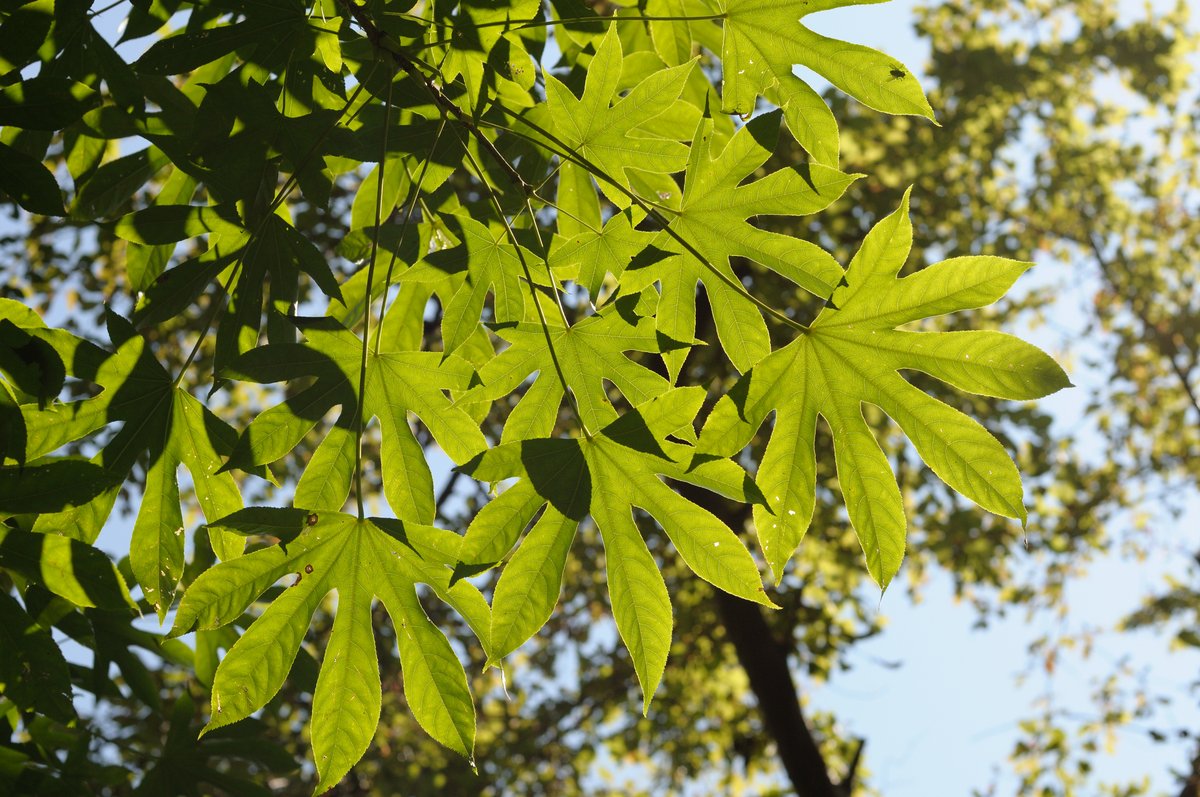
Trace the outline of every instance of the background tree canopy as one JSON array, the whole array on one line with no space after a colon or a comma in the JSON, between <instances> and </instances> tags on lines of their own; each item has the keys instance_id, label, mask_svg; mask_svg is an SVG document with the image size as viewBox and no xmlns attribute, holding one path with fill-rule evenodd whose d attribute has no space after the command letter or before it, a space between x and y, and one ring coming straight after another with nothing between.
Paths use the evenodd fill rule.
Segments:
<instances>
[{"instance_id":1,"label":"background tree canopy","mask_svg":"<svg viewBox=\"0 0 1200 797\"><path fill-rule=\"evenodd\" d=\"M1154 588L1115 630L1073 624L1067 587L1099 559L1173 552L1181 562L1200 541L1161 534L1196 502L1200 457L1196 35L1184 5L1134 17L1110 1L941 3L917 11L917 29L931 50L924 88L899 58L815 32L821 12L861 3L646 0L642 3L145 0L107 4L37 0L0 6L0 199L5 199L0 341L0 781L11 794L343 794L872 793L872 732L805 703L806 687L839 677L864 641L882 632L886 606L947 577L985 625L1013 611L1060 618L1059 632L1031 641L1030 664L1051 678L1061 662L1142 627L1198 647L1195 569ZM1083 794L1200 790L1199 724L1167 685L1117 659L1089 705L1030 705L1004 774L979 761L978 793ZM1103 764L1131 733L1171 746L1179 774ZM1047 331L1078 389L1043 403L1069 379L1051 357L1009 333Z\"/></svg>"}]
</instances>

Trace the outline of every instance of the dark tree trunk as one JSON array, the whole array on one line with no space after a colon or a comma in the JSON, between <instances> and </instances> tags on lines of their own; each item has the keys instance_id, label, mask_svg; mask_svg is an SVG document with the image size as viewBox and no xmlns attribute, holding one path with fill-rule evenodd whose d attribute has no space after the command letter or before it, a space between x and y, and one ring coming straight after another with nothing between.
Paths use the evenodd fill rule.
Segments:
<instances>
[{"instance_id":1,"label":"dark tree trunk","mask_svg":"<svg viewBox=\"0 0 1200 797\"><path fill-rule=\"evenodd\" d=\"M800 797L843 797L847 792L834 784L816 741L804 718L799 695L790 672L788 648L778 641L759 606L719 590L713 590L726 637L735 649L739 662L745 670L768 733L775 742L778 754L793 787ZM749 514L749 506L731 503L704 490L688 485L679 485L680 493L693 502L709 510L736 531L742 528Z\"/></svg>"},{"instance_id":2,"label":"dark tree trunk","mask_svg":"<svg viewBox=\"0 0 1200 797\"><path fill-rule=\"evenodd\" d=\"M716 589L715 597L727 637L736 650L739 661L746 672L767 729L776 744L779 757L797 794L803 797L835 797L840 793L833 785L824 760L802 714L799 696L789 670L787 652L775 639L759 606Z\"/></svg>"}]
</instances>

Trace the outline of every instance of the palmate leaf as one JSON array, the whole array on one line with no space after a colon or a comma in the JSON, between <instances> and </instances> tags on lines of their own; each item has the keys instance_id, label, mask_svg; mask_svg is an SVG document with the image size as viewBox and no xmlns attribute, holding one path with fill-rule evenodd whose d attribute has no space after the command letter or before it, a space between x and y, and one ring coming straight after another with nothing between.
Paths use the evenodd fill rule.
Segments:
<instances>
[{"instance_id":1,"label":"palmate leaf","mask_svg":"<svg viewBox=\"0 0 1200 797\"><path fill-rule=\"evenodd\" d=\"M614 215L600 227L597 213L597 226L592 228L576 224L579 229L568 238L557 238L548 260L553 268L575 267L576 282L588 291L591 303L598 308L602 303L600 295L606 274L619 279L626 269L642 260L648 255L657 255L650 247L657 239L656 233L635 229L630 210ZM559 221L560 230L568 217L560 214Z\"/></svg>"},{"instance_id":2,"label":"palmate leaf","mask_svg":"<svg viewBox=\"0 0 1200 797\"><path fill-rule=\"evenodd\" d=\"M705 580L737 597L769 606L757 566L737 535L710 512L687 501L663 482L661 476L688 482L742 501L756 501L757 492L743 470L725 459L687 468L696 451L692 446L667 440L668 435L686 435L703 400L703 388L674 388L615 419L596 434L582 438L542 438L506 443L485 452L461 469L476 479L494 482L517 476L520 480L487 506L471 521L459 553L461 574L477 572L503 559L540 509L542 514L501 574L493 601L490 657L493 662L519 647L546 621L557 600L567 553L578 524L591 515L603 539L610 599L617 628L630 653L642 687L646 711L664 670L671 639L672 620L670 599L659 568L633 519L634 506L643 509L659 523L688 567Z\"/></svg>"},{"instance_id":3,"label":"palmate leaf","mask_svg":"<svg viewBox=\"0 0 1200 797\"><path fill-rule=\"evenodd\" d=\"M293 319L306 337L305 343L266 345L239 356L221 375L226 378L266 383L317 376L316 382L289 399L257 416L242 435L227 467L255 466L273 462L288 454L331 408L341 405L341 417L313 455L318 469L310 468L299 487L298 499L317 509L340 510L348 497L356 456L354 433L363 340L332 318ZM381 464L385 496L398 518L430 524L435 510L431 474L423 453L410 427L407 413L412 412L423 422L439 445L455 463L467 462L487 445L477 423L461 408L453 406L443 391L466 389L475 371L471 365L459 356L403 349L395 335L382 339L380 350L368 349L363 422L378 417L382 433Z\"/></svg>"},{"instance_id":4,"label":"palmate leaf","mask_svg":"<svg viewBox=\"0 0 1200 797\"><path fill-rule=\"evenodd\" d=\"M487 649L489 612L483 597L469 582L450 583L451 571L444 565L452 561L461 539L449 531L392 519L360 519L333 512L255 507L240 511L210 526L233 534L278 536L280 543L218 565L202 574L187 590L177 612L171 635L220 628L238 619L247 608L281 578L294 577L290 586L256 619L221 660L212 685L212 710L206 732L242 720L264 706L281 688L317 607L332 590L338 594L334 625L325 649L313 701L310 731L320 793L335 785L365 752L379 722L381 686L371 612L373 599L381 600L396 628L406 699L418 722L436 740L469 759L474 754L475 710L463 668L442 632L428 619L417 595L416 584L425 584L463 616Z\"/></svg>"},{"instance_id":5,"label":"palmate leaf","mask_svg":"<svg viewBox=\"0 0 1200 797\"><path fill-rule=\"evenodd\" d=\"M933 113L918 82L905 65L874 49L818 35L799 22L804 16L824 10L882 2L887 0L716 0L721 17L722 111L746 116L754 112L757 96L764 95L782 109L789 128L797 141L818 162L836 167L839 156L838 130L835 117L817 92L791 71L794 65L806 66L870 108L888 113L918 115L933 119ZM680 27L690 23L670 23ZM683 34L691 38L695 30Z\"/></svg>"},{"instance_id":6,"label":"palmate leaf","mask_svg":"<svg viewBox=\"0 0 1200 797\"><path fill-rule=\"evenodd\" d=\"M51 346L64 363L72 363L71 375L97 383L103 390L95 397L72 402L54 402L40 409L35 403L21 405L26 437L25 458L31 462L73 441L80 440L115 422L121 427L89 464L80 460L52 460L27 469L0 469L0 494L14 496L0 512L16 510L43 513L33 530L64 533L91 541L111 511L116 489L141 457L148 456L145 489L133 529L130 552L131 567L148 601L164 616L182 574L184 556L183 521L177 476L180 464L188 468L200 507L208 519L218 518L242 507L239 490L231 475L217 472L236 439L236 434L197 399L179 387L124 318L108 312L109 333L117 348L112 353L61 331L29 325L22 331ZM238 555L241 540L215 535L213 544L222 559ZM58 503L43 503L36 497L44 493ZM88 531L81 533L70 525L86 524ZM22 324L25 316L12 314Z\"/></svg>"},{"instance_id":7,"label":"palmate leaf","mask_svg":"<svg viewBox=\"0 0 1200 797\"><path fill-rule=\"evenodd\" d=\"M970 392L1011 399L1034 399L1070 385L1060 366L1036 347L1002 333L979 331L931 333L895 330L899 326L922 318L983 306L997 300L1031 264L994 257L964 257L943 261L902 279L896 278L912 246L907 193L899 209L872 228L846 272L847 285L835 295L837 307L824 307L809 330L753 367L715 406L701 433L698 449L708 455L729 456L743 449L771 411L775 413L774 428L755 481L768 501L753 510L760 544L777 579L808 528L815 501L814 435L818 414L832 429L839 484L873 579L886 588L903 558L906 528L901 495L887 460L862 415L862 403L875 404L900 426L929 467L948 485L991 512L1026 521L1019 473L999 442L977 422L915 388L896 372L916 369Z\"/></svg>"},{"instance_id":8,"label":"palmate leaf","mask_svg":"<svg viewBox=\"0 0 1200 797\"><path fill-rule=\"evenodd\" d=\"M538 278L544 271L541 259L523 247L519 252L502 228L491 227L462 214L452 217L459 227L461 244L432 252L401 275L404 282L430 284L445 296L441 327L444 353L449 354L459 349L479 327L488 292L493 295L493 314L498 323L524 322L529 284L524 278L523 261L530 269L530 275Z\"/></svg>"},{"instance_id":9,"label":"palmate leaf","mask_svg":"<svg viewBox=\"0 0 1200 797\"><path fill-rule=\"evenodd\" d=\"M447 44L442 54L433 57L440 62L442 75L449 81L461 76L472 106L477 105L487 77L497 82L509 79L526 89L531 86L535 73L535 65L530 55L525 51L519 36L506 30L531 21L540 15L542 3L536 0L460 0L457 2L439 2L430 4L427 13L441 24L428 26L429 39ZM512 95L499 87L507 100Z\"/></svg>"},{"instance_id":10,"label":"palmate leaf","mask_svg":"<svg viewBox=\"0 0 1200 797\"><path fill-rule=\"evenodd\" d=\"M687 148L681 143L639 131L640 127L668 110L681 93L693 66L692 62L654 72L629 91L623 98L617 96L622 69L622 45L615 26L611 25L589 66L583 96L577 99L569 88L551 74L546 73L547 113L550 128L561 143L626 189L638 172L663 175L679 171L687 160ZM608 199L619 207L629 206L630 198L601 180L600 185Z\"/></svg>"},{"instance_id":11,"label":"palmate leaf","mask_svg":"<svg viewBox=\"0 0 1200 797\"><path fill-rule=\"evenodd\" d=\"M536 322L497 327L496 333L512 344L485 364L479 373L480 384L459 397L459 404L496 400L516 390L531 374L537 377L506 422L501 442L543 437L552 433L564 395L562 380L569 387L582 424L586 430L599 430L618 416L606 394L605 381L611 383L635 406L666 391L671 385L664 377L626 358L628 351L657 352L684 344L661 339L653 327L654 292L650 291L618 299L600 312L568 327L559 319L547 318L547 328Z\"/></svg>"},{"instance_id":12,"label":"palmate leaf","mask_svg":"<svg viewBox=\"0 0 1200 797\"><path fill-rule=\"evenodd\" d=\"M826 251L805 240L756 228L748 219L762 215L797 216L819 212L841 196L856 177L819 164L781 169L759 179L745 183L773 154L779 134L779 113L760 116L741 128L718 154L713 152L713 120L702 118L694 136L687 166L681 206L669 229L706 258L708 267L667 233L660 234L653 245L676 256L649 260L645 268L633 264L622 273L622 283L635 291L656 280L663 291L657 317L657 330L673 340L691 341L695 330L695 297L697 281L705 286L721 346L741 373L770 352L769 335L759 309L748 299L729 263L731 257L743 257L763 265L819 296L829 298L842 276L842 269ZM666 357L673 377L677 375L688 352L682 350Z\"/></svg>"}]
</instances>

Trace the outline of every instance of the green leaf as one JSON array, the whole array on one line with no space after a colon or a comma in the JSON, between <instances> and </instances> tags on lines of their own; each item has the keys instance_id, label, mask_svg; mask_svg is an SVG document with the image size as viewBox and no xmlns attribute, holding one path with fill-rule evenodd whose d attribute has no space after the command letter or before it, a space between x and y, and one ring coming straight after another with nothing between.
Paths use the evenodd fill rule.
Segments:
<instances>
[{"instance_id":1,"label":"green leaf","mask_svg":"<svg viewBox=\"0 0 1200 797\"><path fill-rule=\"evenodd\" d=\"M584 428L595 431L618 417L607 396L604 381L613 384L635 406L667 390L670 386L667 380L650 369L628 360L625 351L660 352L664 345L653 328L653 318L644 315L646 296L632 295L614 302L610 307L569 327L551 320L547 328L532 322L497 329L497 334L512 344L483 367L478 375L482 384L469 390L459 399L459 403L498 399L517 389L530 375L537 374L535 382L513 415L523 422L511 432L506 428L504 441L524 439L515 435L518 427L524 437L544 437L552 432L564 394L558 371L569 385Z\"/></svg>"},{"instance_id":2,"label":"green leaf","mask_svg":"<svg viewBox=\"0 0 1200 797\"><path fill-rule=\"evenodd\" d=\"M581 98L576 98L569 88L551 74L545 74L548 113L555 136L572 152L626 188L631 187L629 171L663 174L679 171L686 161L688 149L678 142L640 132L639 128L668 109L679 96L693 67L693 62L655 72L636 86L623 98L617 98L623 52L616 25L611 25L588 69L585 88ZM601 187L609 199L619 207L629 206L629 198L601 181Z\"/></svg>"},{"instance_id":3,"label":"green leaf","mask_svg":"<svg viewBox=\"0 0 1200 797\"><path fill-rule=\"evenodd\" d=\"M43 408L61 392L66 375L66 368L61 357L52 345L35 332L31 333L17 326L25 320L18 316L15 321L8 318L0 318L0 372L10 379L14 388L36 400L39 408Z\"/></svg>"},{"instance_id":4,"label":"green leaf","mask_svg":"<svg viewBox=\"0 0 1200 797\"><path fill-rule=\"evenodd\" d=\"M261 783L264 772L285 772L297 768L297 763L284 749L265 738L267 732L264 723L253 720L197 738L196 708L190 694L185 689L168 711L170 724L159 755L148 767L135 793L148 795L196 793L198 784L215 785L221 792L240 797L264 797L270 793ZM237 774L228 767L229 758L249 762L248 774Z\"/></svg>"},{"instance_id":5,"label":"green leaf","mask_svg":"<svg viewBox=\"0 0 1200 797\"><path fill-rule=\"evenodd\" d=\"M564 515L552 506L547 505L542 515L528 532L520 546L505 565L495 587L491 631L494 658L502 658L518 648L534 635L549 619L558 601L568 554L578 526L578 521ZM485 506L484 511L499 502L494 501ZM502 495L510 495L515 490L510 490Z\"/></svg>"},{"instance_id":6,"label":"green leaf","mask_svg":"<svg viewBox=\"0 0 1200 797\"><path fill-rule=\"evenodd\" d=\"M70 673L67 662L49 632L37 624L14 598L5 592L0 592L0 642L5 653L0 658L0 685L5 699L10 700L23 710L35 711L61 722L70 722L76 717L73 705Z\"/></svg>"},{"instance_id":7,"label":"green leaf","mask_svg":"<svg viewBox=\"0 0 1200 797\"><path fill-rule=\"evenodd\" d=\"M52 29L54 21L54 7L52 2L41 2L24 3L19 6L6 7L6 21L0 31L0 72L7 72L21 69L36 59L38 51L45 43Z\"/></svg>"},{"instance_id":8,"label":"green leaf","mask_svg":"<svg viewBox=\"0 0 1200 797\"><path fill-rule=\"evenodd\" d=\"M849 6L875 3L881 0L721 0L723 40L721 50L723 80L722 111L744 115L753 113L757 96L764 95L783 109L789 128L800 144L819 162L835 167L838 162L838 138L836 120L817 92L792 73L793 65L804 65L869 107L886 113L919 115L933 120L933 113L920 86L907 67L884 54L870 48L822 36L799 23L810 13Z\"/></svg>"},{"instance_id":9,"label":"green leaf","mask_svg":"<svg viewBox=\"0 0 1200 797\"><path fill-rule=\"evenodd\" d=\"M588 290L590 299L596 306L600 305L599 296L604 278L609 274L619 279L626 269L633 266L656 238L654 233L640 231L634 228L629 211L613 215L602 227L581 230L552 251L549 261L552 267L577 266L578 271L577 282ZM579 172L578 167L571 166L572 170Z\"/></svg>"},{"instance_id":10,"label":"green leaf","mask_svg":"<svg viewBox=\"0 0 1200 797\"><path fill-rule=\"evenodd\" d=\"M63 78L45 75L20 82L0 88L0 126L9 126L32 130L56 130L66 127L83 115L91 103L96 93L85 85Z\"/></svg>"},{"instance_id":11,"label":"green leaf","mask_svg":"<svg viewBox=\"0 0 1200 797\"><path fill-rule=\"evenodd\" d=\"M101 465L73 458L43 460L31 463L22 468L10 467L0 468L0 515L7 516L28 513L59 512L69 507L76 507L84 505L111 487L116 478Z\"/></svg>"},{"instance_id":12,"label":"green leaf","mask_svg":"<svg viewBox=\"0 0 1200 797\"><path fill-rule=\"evenodd\" d=\"M144 292L157 280L176 249L174 242L162 245L152 246L133 244L127 246L125 267L128 274L131 290L135 292ZM188 204L196 190L196 180L181 169L173 169L155 200L159 204Z\"/></svg>"},{"instance_id":13,"label":"green leaf","mask_svg":"<svg viewBox=\"0 0 1200 797\"><path fill-rule=\"evenodd\" d=\"M702 283L707 294L722 347L736 368L743 372L770 352L767 329L760 312L747 297L729 262L738 256L759 263L822 298L829 298L842 275L842 268L822 248L802 239L759 229L748 220L758 216L797 216L815 213L837 200L857 177L817 163L777 170L758 180L747 181L773 154L779 134L778 112L756 118L740 129L718 154L713 153L713 120L702 119L695 134L687 169L681 206L669 229L704 256L704 263L669 234L660 233L654 245L671 254L626 270L621 281L629 289L640 290L654 280L660 283L663 296L656 321L657 330L671 339L686 341L694 338L696 283ZM681 351L667 358L673 377L677 375L687 352Z\"/></svg>"},{"instance_id":14,"label":"green leaf","mask_svg":"<svg viewBox=\"0 0 1200 797\"><path fill-rule=\"evenodd\" d=\"M80 607L95 607L118 610L136 607L119 572L105 554L85 543L57 535L45 535L19 531L0 526L0 567L19 573L23 577L41 584L48 590Z\"/></svg>"},{"instance_id":15,"label":"green leaf","mask_svg":"<svg viewBox=\"0 0 1200 797\"><path fill-rule=\"evenodd\" d=\"M228 206L156 205L124 216L116 224L115 233L125 240L142 244L164 244L173 243L201 235L245 236L247 232L242 226L235 209Z\"/></svg>"},{"instance_id":16,"label":"green leaf","mask_svg":"<svg viewBox=\"0 0 1200 797\"><path fill-rule=\"evenodd\" d=\"M297 504L315 509L339 512L343 509L349 495L358 456L357 439L351 424L351 416L343 412L342 418L330 428L312 456L297 485L294 499ZM408 473L407 461L397 472L393 472L398 457L389 453L381 456L385 483L390 486L404 483ZM427 492L419 489L408 490L408 501L416 507L421 506L417 513L431 521L433 516L423 500L426 494L432 497L432 484ZM397 436L391 435L384 438L383 445L390 447Z\"/></svg>"},{"instance_id":17,"label":"green leaf","mask_svg":"<svg viewBox=\"0 0 1200 797\"><path fill-rule=\"evenodd\" d=\"M328 261L315 245L302 235L292 226L276 215L272 215L267 221L264 239L270 241L265 245L277 247L282 251L285 265L279 266L271 273L281 275L287 273L286 269L291 265L307 274L324 294L344 304L341 289L331 269ZM274 239L267 239L268 234Z\"/></svg>"},{"instance_id":18,"label":"green leaf","mask_svg":"<svg viewBox=\"0 0 1200 797\"><path fill-rule=\"evenodd\" d=\"M333 632L326 646L313 704L312 739L321 792L335 785L364 753L376 729L380 708L380 682L370 610L373 597L381 599L396 627L406 697L419 723L438 741L468 758L474 752L474 708L462 667L443 635L429 622L417 598L416 583L426 584L463 615L486 641L487 610L476 588L463 581L451 586L443 535L455 536L430 527L385 520L361 520L331 512L257 508L236 514L227 525L219 522L209 526L237 533L276 533L277 528L290 528L303 516L303 529L285 545L273 546L218 565L200 576L187 591L177 613L172 637L196 628L212 630L236 620L249 605L279 579L295 577L290 587L257 618L223 658L213 682L212 713L206 732L246 718L272 698L282 685L317 605L332 589L338 592L338 605ZM265 521L256 526L249 513Z\"/></svg>"},{"instance_id":19,"label":"green leaf","mask_svg":"<svg viewBox=\"0 0 1200 797\"><path fill-rule=\"evenodd\" d=\"M179 464L175 457L163 452L148 470L141 504L132 532L130 547L130 564L147 600L156 610L162 620L171 605L176 586L182 575L184 555L184 532L176 470Z\"/></svg>"},{"instance_id":20,"label":"green leaf","mask_svg":"<svg viewBox=\"0 0 1200 797\"><path fill-rule=\"evenodd\" d=\"M648 24L651 38L655 51L668 66L682 65L692 57L692 33L690 24L687 20L673 21L662 19L652 19ZM675 17L682 18L689 16L687 3L682 0L646 0L643 6L645 14L650 17L663 18Z\"/></svg>"},{"instance_id":21,"label":"green leaf","mask_svg":"<svg viewBox=\"0 0 1200 797\"><path fill-rule=\"evenodd\" d=\"M825 307L809 330L753 367L714 408L700 436L700 451L727 457L740 451L771 412L775 412L774 427L756 479L769 504L755 507L754 516L760 543L777 579L808 528L815 500L814 439L818 414L833 431L836 465L849 516L863 546L870 574L885 589L900 566L905 545L905 521L901 496L887 460L864 419L862 403L876 404L901 427L930 468L948 485L991 512L1025 521L1020 475L999 442L978 423L911 386L897 371L918 369L965 389L1022 400L1046 395L1070 385L1061 369L1039 349L1008 336L989 332L930 333L895 330L895 326L926 317L985 305L998 299L1030 264L993 257L956 257L897 280L912 243L907 194L900 208L873 227L846 272L847 285L834 296L838 307Z\"/></svg>"},{"instance_id":22,"label":"green leaf","mask_svg":"<svg viewBox=\"0 0 1200 797\"><path fill-rule=\"evenodd\" d=\"M176 471L181 464L188 468L200 507L210 521L241 507L240 495L231 475L218 473L223 457L232 454L237 436L196 399L182 389L148 350L146 343L125 320L109 312L110 336L121 345L112 353L87 344L78 343L97 363L74 373L97 382L104 390L98 397L67 403L56 403L43 410L23 407L28 437L26 456L32 459L116 422L122 425L91 463L69 458L33 464L21 470L0 469L0 512L68 513L61 519L106 517L111 508L111 492L144 453L150 455L146 483L132 535L130 552L131 566L149 602L164 616L182 572L184 546L182 512ZM213 547L224 559L241 553L241 540L214 538Z\"/></svg>"},{"instance_id":23,"label":"green leaf","mask_svg":"<svg viewBox=\"0 0 1200 797\"><path fill-rule=\"evenodd\" d=\"M486 452L461 469L479 480L494 481L515 477L523 479L496 501L506 505L498 514L510 519L505 524L495 523L495 514L481 512L469 526L460 551L460 566L471 572L489 564L512 546L538 509L545 505L544 515L512 558L518 565L504 590L498 589L493 611L492 660L504 656L526 640L557 598L564 558L574 527L590 513L604 541L610 599L620 635L629 649L643 689L645 711L661 678L670 644L672 622L669 596L658 567L633 520L634 506L644 510L658 522L687 566L706 581L738 597L769 606L757 566L735 533L709 512L687 501L661 481L661 475L712 489L712 482L692 476L687 467L696 452L692 446L668 441L666 437L690 425L703 399L704 390L697 387L670 390L616 419L598 433L584 439L546 438L507 443ZM484 561L461 560L463 556L480 556ZM517 592L517 585L537 592ZM521 552L532 541L532 551Z\"/></svg>"},{"instance_id":24,"label":"green leaf","mask_svg":"<svg viewBox=\"0 0 1200 797\"><path fill-rule=\"evenodd\" d=\"M70 209L71 216L76 219L87 220L108 218L118 212L138 190L169 162L167 156L155 146L140 151L103 164L78 188Z\"/></svg>"},{"instance_id":25,"label":"green leaf","mask_svg":"<svg viewBox=\"0 0 1200 797\"><path fill-rule=\"evenodd\" d=\"M456 216L461 229L461 245L433 252L402 276L403 281L415 283L446 281L448 276L462 273L465 280L454 288L446 303L442 316L443 349L447 353L453 353L466 342L479 325L487 294L493 294L493 313L498 322L507 323L525 321L526 303L525 298L531 288L523 276L522 257L529 268L542 270L541 259L526 249L519 251L510 242L503 228L495 229L484 225L466 216Z\"/></svg>"},{"instance_id":26,"label":"green leaf","mask_svg":"<svg viewBox=\"0 0 1200 797\"><path fill-rule=\"evenodd\" d=\"M393 339L377 352L371 346L367 358L365 421L377 416L384 434L384 491L397 517L420 522L432 520L432 481L426 461L411 448L408 414L414 413L430 431L435 441L455 463L465 463L487 445L477 424L465 411L452 405L444 390L465 390L475 372L467 362L454 355L405 350ZM317 376L317 384L263 415L251 422L234 456L234 463L264 464L287 454L331 407L341 404L346 419L356 412L362 340L331 318L297 320L307 339L303 344L272 344L249 351L237 358L221 376L263 383ZM340 451L330 450L326 456L345 459L345 448ZM331 487L338 494L342 486Z\"/></svg>"},{"instance_id":27,"label":"green leaf","mask_svg":"<svg viewBox=\"0 0 1200 797\"><path fill-rule=\"evenodd\" d=\"M7 382L0 380L0 466L11 460L15 461L18 466L25 465L25 452L27 445L27 429L17 398Z\"/></svg>"},{"instance_id":28,"label":"green leaf","mask_svg":"<svg viewBox=\"0 0 1200 797\"><path fill-rule=\"evenodd\" d=\"M160 324L183 313L213 282L222 272L236 261L237 254L223 254L221 248L213 248L198 257L190 259L161 273L144 292L132 317L133 323L140 328Z\"/></svg>"},{"instance_id":29,"label":"green leaf","mask_svg":"<svg viewBox=\"0 0 1200 797\"><path fill-rule=\"evenodd\" d=\"M305 29L301 8L296 4L274 4L293 12L281 14L262 13L238 23L182 33L160 40L150 47L133 65L139 73L150 75L170 75L191 71L218 59L237 49L266 42L286 41L290 33Z\"/></svg>"},{"instance_id":30,"label":"green leaf","mask_svg":"<svg viewBox=\"0 0 1200 797\"><path fill-rule=\"evenodd\" d=\"M52 173L40 162L0 142L0 190L24 209L34 213L51 216L64 216L66 212L63 203L61 191Z\"/></svg>"},{"instance_id":31,"label":"green leaf","mask_svg":"<svg viewBox=\"0 0 1200 797\"><path fill-rule=\"evenodd\" d=\"M541 11L541 3L536 0L464 0L451 5L435 5L428 13L438 23L436 39L449 43L436 56L447 81L460 77L467 88L467 98L472 106L477 104L489 84L501 92L512 73L512 64L519 64L532 72L533 66L518 36L509 33L509 29L536 18Z\"/></svg>"},{"instance_id":32,"label":"green leaf","mask_svg":"<svg viewBox=\"0 0 1200 797\"><path fill-rule=\"evenodd\" d=\"M111 513L123 485L113 481L107 488L86 502L58 512L40 513L31 528L34 533L60 535L91 544L96 541Z\"/></svg>"}]
</instances>

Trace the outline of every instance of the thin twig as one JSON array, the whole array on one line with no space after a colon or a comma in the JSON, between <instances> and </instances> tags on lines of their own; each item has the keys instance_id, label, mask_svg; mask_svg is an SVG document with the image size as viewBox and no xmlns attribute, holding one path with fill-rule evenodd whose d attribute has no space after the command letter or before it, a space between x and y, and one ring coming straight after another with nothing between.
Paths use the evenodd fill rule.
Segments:
<instances>
[{"instance_id":1,"label":"thin twig","mask_svg":"<svg viewBox=\"0 0 1200 797\"><path fill-rule=\"evenodd\" d=\"M287 179L276 195L242 248L227 280L221 285L209 314L194 345L181 367L173 385L178 386L197 355L220 310L239 271L246 254L260 234L266 223L270 219L299 183L297 175L307 164L327 137L338 124L345 113L355 102L364 88L365 80L355 90L332 121L314 140L309 149L296 165L292 175ZM373 65L367 79L375 69Z\"/></svg>"},{"instance_id":2,"label":"thin twig","mask_svg":"<svg viewBox=\"0 0 1200 797\"><path fill-rule=\"evenodd\" d=\"M356 502L359 520L365 519L365 513L362 484L363 442L365 419L365 392L371 319L371 299L378 248L379 234L382 223L383 188L385 181L385 167L388 149L388 136L391 118L393 78L389 76L383 129L381 139L381 150L376 193L375 224L367 273L366 295L367 299L364 321L364 331L361 348L359 383L355 418L356 424L357 451L355 475Z\"/></svg>"},{"instance_id":3,"label":"thin twig","mask_svg":"<svg viewBox=\"0 0 1200 797\"><path fill-rule=\"evenodd\" d=\"M561 158L567 158L622 193L658 224L666 234L678 243L716 277L766 314L771 319L802 333L810 331L808 326L785 315L769 304L750 293L741 282L725 274L694 246L670 226L670 221L658 209L655 203L649 202L629 189L584 157L580 155L551 133L525 118L512 115L561 149L551 150ZM514 128L487 123L530 141L546 146L535 138Z\"/></svg>"},{"instance_id":4,"label":"thin twig","mask_svg":"<svg viewBox=\"0 0 1200 797\"><path fill-rule=\"evenodd\" d=\"M422 84L437 105L464 126L505 172L507 177L526 195L532 188L479 128L473 118L466 113L455 103L426 75L420 70L409 56L389 46L383 33L359 5L353 0L339 0L376 49L387 54L401 69Z\"/></svg>"},{"instance_id":5,"label":"thin twig","mask_svg":"<svg viewBox=\"0 0 1200 797\"><path fill-rule=\"evenodd\" d=\"M412 192L401 233L391 257L385 279L384 296L380 316L380 323L377 328L375 347L375 354L379 355L384 318L387 311L387 293L392 283L393 271L399 250L402 246L418 201L420 197L420 189L424 181L429 164L433 157L445 127L446 118L443 113L439 127L432 144L429 155L423 162L416 181L413 185ZM368 314L371 298L368 292L367 300Z\"/></svg>"}]
</instances>

